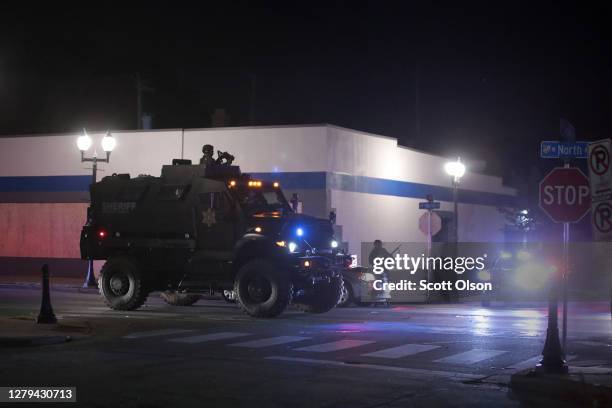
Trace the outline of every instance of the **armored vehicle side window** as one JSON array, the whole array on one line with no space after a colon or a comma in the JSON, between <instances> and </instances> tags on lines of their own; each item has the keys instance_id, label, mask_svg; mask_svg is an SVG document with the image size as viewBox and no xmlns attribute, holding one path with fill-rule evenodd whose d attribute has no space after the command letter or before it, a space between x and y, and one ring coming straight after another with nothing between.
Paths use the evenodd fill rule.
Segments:
<instances>
[{"instance_id":1,"label":"armored vehicle side window","mask_svg":"<svg viewBox=\"0 0 612 408\"><path fill-rule=\"evenodd\" d=\"M165 185L161 186L157 196L157 199L161 201L176 201L183 200L186 196L190 189L190 185Z\"/></svg>"},{"instance_id":2,"label":"armored vehicle side window","mask_svg":"<svg viewBox=\"0 0 612 408\"><path fill-rule=\"evenodd\" d=\"M125 201L132 202L139 201L146 191L149 185L138 185L131 184L124 187L121 191L118 197L118 201Z\"/></svg>"}]
</instances>

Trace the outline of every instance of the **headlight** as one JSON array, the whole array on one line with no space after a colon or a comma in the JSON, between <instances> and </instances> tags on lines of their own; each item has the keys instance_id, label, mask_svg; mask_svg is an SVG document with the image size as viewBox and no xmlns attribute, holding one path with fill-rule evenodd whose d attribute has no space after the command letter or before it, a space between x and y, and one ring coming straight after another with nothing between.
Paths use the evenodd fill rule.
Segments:
<instances>
[{"instance_id":1,"label":"headlight","mask_svg":"<svg viewBox=\"0 0 612 408\"><path fill-rule=\"evenodd\" d=\"M331 248L337 248L338 246L338 242L336 240L332 240L330 244L331 246Z\"/></svg>"},{"instance_id":2,"label":"headlight","mask_svg":"<svg viewBox=\"0 0 612 408\"><path fill-rule=\"evenodd\" d=\"M300 227L299 226L296 230L296 234L299 238L300 237L304 235L304 230Z\"/></svg>"},{"instance_id":3,"label":"headlight","mask_svg":"<svg viewBox=\"0 0 612 408\"><path fill-rule=\"evenodd\" d=\"M536 262L531 262L523 265L516 269L515 277L517 285L523 289L528 290L538 290L543 288L546 284L550 282L557 270L555 266Z\"/></svg>"},{"instance_id":4,"label":"headlight","mask_svg":"<svg viewBox=\"0 0 612 408\"><path fill-rule=\"evenodd\" d=\"M524 250L519 250L516 255L518 260L522 261L526 261L530 259L531 259L531 254L528 252Z\"/></svg>"},{"instance_id":5,"label":"headlight","mask_svg":"<svg viewBox=\"0 0 612 408\"><path fill-rule=\"evenodd\" d=\"M289 242L288 247L288 248L291 253L295 252L297 248L297 244L294 242Z\"/></svg>"},{"instance_id":6,"label":"headlight","mask_svg":"<svg viewBox=\"0 0 612 408\"><path fill-rule=\"evenodd\" d=\"M490 281L491 277L490 273L488 270L484 269L478 272L478 278L482 281Z\"/></svg>"},{"instance_id":7,"label":"headlight","mask_svg":"<svg viewBox=\"0 0 612 408\"><path fill-rule=\"evenodd\" d=\"M359 280L360 280L368 282L374 281L376 278L374 274L367 272L363 272L358 275Z\"/></svg>"}]
</instances>

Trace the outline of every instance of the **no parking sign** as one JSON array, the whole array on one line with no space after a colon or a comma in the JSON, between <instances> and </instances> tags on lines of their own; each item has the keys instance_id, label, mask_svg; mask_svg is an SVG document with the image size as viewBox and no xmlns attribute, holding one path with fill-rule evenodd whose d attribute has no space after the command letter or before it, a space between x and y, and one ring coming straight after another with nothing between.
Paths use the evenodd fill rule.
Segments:
<instances>
[{"instance_id":1,"label":"no parking sign","mask_svg":"<svg viewBox=\"0 0 612 408\"><path fill-rule=\"evenodd\" d=\"M612 233L612 203L608 200L593 204L593 225L596 230L597 234L608 234Z\"/></svg>"},{"instance_id":2,"label":"no parking sign","mask_svg":"<svg viewBox=\"0 0 612 408\"><path fill-rule=\"evenodd\" d=\"M608 241L612 240L612 168L611 163L612 139L605 139L589 144L589 152L588 159L592 204L591 213L593 235L595 240L602 241Z\"/></svg>"}]
</instances>

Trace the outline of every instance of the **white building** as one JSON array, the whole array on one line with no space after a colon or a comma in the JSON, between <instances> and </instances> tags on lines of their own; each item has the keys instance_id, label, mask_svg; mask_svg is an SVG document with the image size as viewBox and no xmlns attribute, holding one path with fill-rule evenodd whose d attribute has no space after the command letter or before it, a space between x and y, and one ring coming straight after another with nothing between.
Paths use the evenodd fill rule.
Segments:
<instances>
[{"instance_id":1,"label":"white building","mask_svg":"<svg viewBox=\"0 0 612 408\"><path fill-rule=\"evenodd\" d=\"M418 204L429 193L442 202L440 212L443 219L452 220L452 193L450 179L442 167L450 159L399 146L396 139L329 125L296 126L129 131L112 132L118 142L109 164L99 164L99 178L115 173L146 174L159 176L162 164L170 164L173 158L191 159L197 164L203 144L211 144L218 150L232 152L243 171L262 179L279 181L288 199L295 191L300 195L305 213L326 218L332 209L336 210L338 231L350 252L360 255L360 243L374 240L420 242L426 239L418 229ZM81 163L75 141L78 134L0 137L0 268L0 272L40 267L41 259L52 259L64 269L85 269L79 259L79 233L85 219L91 171L90 163ZM473 173L468 170L461 183L459 195L459 237L461 241L502 241L503 220L496 208L513 203L516 191L503 185L499 177ZM104 133L90 133L101 157L100 140ZM437 240L446 240L443 230Z\"/></svg>"}]
</instances>

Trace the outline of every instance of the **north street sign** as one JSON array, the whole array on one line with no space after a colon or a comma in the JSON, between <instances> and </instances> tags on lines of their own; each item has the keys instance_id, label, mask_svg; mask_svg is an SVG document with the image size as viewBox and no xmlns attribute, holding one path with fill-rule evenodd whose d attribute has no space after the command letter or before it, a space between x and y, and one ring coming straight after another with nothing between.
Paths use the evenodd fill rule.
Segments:
<instances>
[{"instance_id":1,"label":"north street sign","mask_svg":"<svg viewBox=\"0 0 612 408\"><path fill-rule=\"evenodd\" d=\"M432 202L429 201L425 202L420 202L419 205L419 209L424 210L432 210L439 209L440 207L440 202L436 202L434 201Z\"/></svg>"},{"instance_id":2,"label":"north street sign","mask_svg":"<svg viewBox=\"0 0 612 408\"><path fill-rule=\"evenodd\" d=\"M589 211L591 203L589 181L579 168L556 168L549 172L540 183L539 190L539 202L541 209L555 222L577 222Z\"/></svg>"},{"instance_id":3,"label":"north street sign","mask_svg":"<svg viewBox=\"0 0 612 408\"><path fill-rule=\"evenodd\" d=\"M586 159L588 156L588 142L572 142L550 141L542 141L541 143L540 154L541 158L554 159Z\"/></svg>"}]
</instances>

